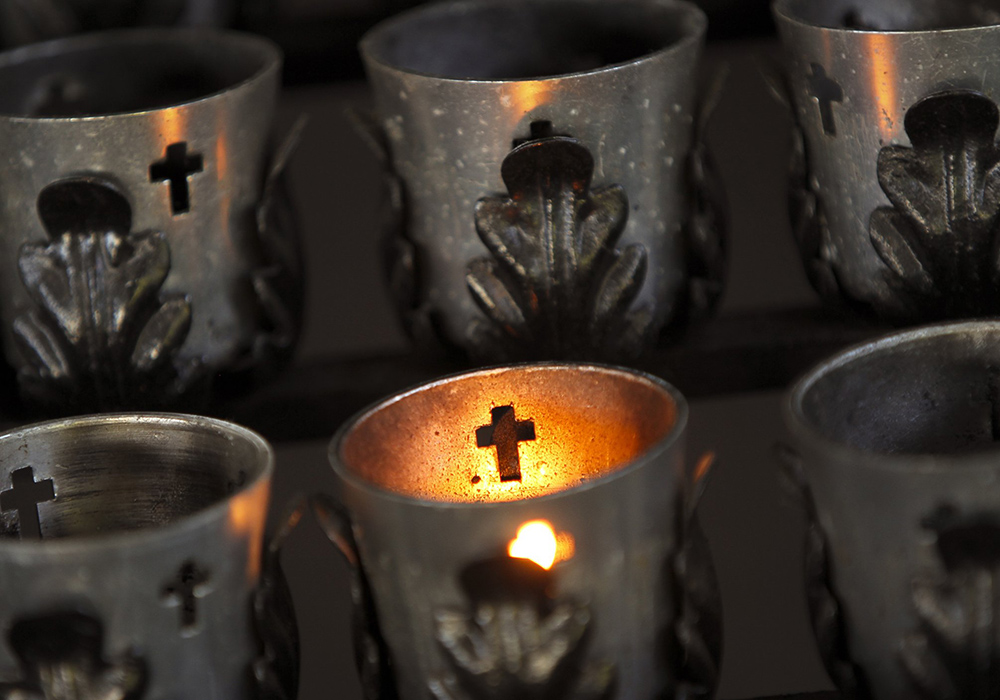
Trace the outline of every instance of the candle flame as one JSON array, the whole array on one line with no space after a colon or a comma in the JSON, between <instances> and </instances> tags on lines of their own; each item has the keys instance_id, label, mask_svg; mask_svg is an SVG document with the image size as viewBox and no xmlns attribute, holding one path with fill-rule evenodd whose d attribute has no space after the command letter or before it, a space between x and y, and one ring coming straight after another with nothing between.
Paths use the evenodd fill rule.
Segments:
<instances>
[{"instance_id":1,"label":"candle flame","mask_svg":"<svg viewBox=\"0 0 1000 700\"><path fill-rule=\"evenodd\" d=\"M574 555L575 543L573 537L568 533L561 533L557 535L551 524L544 520L535 520L524 523L519 528L515 539L510 542L507 553L513 558L529 559L548 571L556 562L568 560Z\"/></svg>"}]
</instances>

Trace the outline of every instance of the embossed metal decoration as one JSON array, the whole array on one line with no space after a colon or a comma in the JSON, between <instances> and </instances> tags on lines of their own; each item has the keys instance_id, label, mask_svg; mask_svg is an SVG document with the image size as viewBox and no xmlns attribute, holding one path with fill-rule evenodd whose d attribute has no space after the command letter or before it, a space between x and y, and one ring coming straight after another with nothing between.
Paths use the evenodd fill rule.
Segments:
<instances>
[{"instance_id":1,"label":"embossed metal decoration","mask_svg":"<svg viewBox=\"0 0 1000 700\"><path fill-rule=\"evenodd\" d=\"M296 695L298 672L297 630L288 592L277 566L278 550L302 509L295 510L269 542L263 537L274 455L264 439L234 424L182 414L118 414L79 417L29 426L0 435L0 607L0 697L4 700L128 700L211 697L223 700L291 700Z\"/></svg>"},{"instance_id":2,"label":"embossed metal decoration","mask_svg":"<svg viewBox=\"0 0 1000 700\"><path fill-rule=\"evenodd\" d=\"M946 698L994 698L1000 693L1000 626L997 622L999 602L995 593L1000 582L1000 520L995 513L963 514L945 503L921 523L932 535L941 570L919 575L913 583L912 602L919 621L918 628L906 636L901 644L900 659L913 689L913 697L923 700L942 700Z\"/></svg>"},{"instance_id":3,"label":"embossed metal decoration","mask_svg":"<svg viewBox=\"0 0 1000 700\"><path fill-rule=\"evenodd\" d=\"M567 598L553 598L548 590L554 585L551 574L533 561L503 557L470 564L460 575L460 585L468 601L468 609L443 608L435 611L436 641L444 650L452 673L430 680L430 694L438 700L487 700L519 697L558 700L609 700L615 696L617 675L614 665L597 661L586 662L587 643L592 633L592 615L586 604Z\"/></svg>"},{"instance_id":4,"label":"embossed metal decoration","mask_svg":"<svg viewBox=\"0 0 1000 700\"><path fill-rule=\"evenodd\" d=\"M192 311L189 299L184 294L165 298L159 293L170 270L170 248L160 232L131 233L131 209L126 199L112 185L92 179L79 178L51 184L39 196L39 212L48 229L50 243L23 245L18 260L21 278L36 306L13 321L15 340L26 361L19 371L23 390L36 402L56 411L84 412L105 407L129 408L137 404L157 405L175 403L188 385L197 380L195 368L178 366L177 357L190 329Z\"/></svg>"},{"instance_id":5,"label":"embossed metal decoration","mask_svg":"<svg viewBox=\"0 0 1000 700\"><path fill-rule=\"evenodd\" d=\"M21 678L12 682L0 681L0 697L4 700L142 700L147 682L147 672L142 659L129 650L115 659L105 660L103 625L99 620L77 611L60 611L45 615L17 620L11 626L7 636L7 643L16 655L21 665Z\"/></svg>"},{"instance_id":6,"label":"embossed metal decoration","mask_svg":"<svg viewBox=\"0 0 1000 700\"><path fill-rule=\"evenodd\" d=\"M407 12L376 27L362 41L361 50L376 97L378 117L361 123L384 168L388 201L386 261L390 288L407 329L419 345L440 347L479 361L576 358L626 361L711 311L721 292L725 263L725 215L718 179L704 144L704 129L716 91L699 96L693 79L706 24L699 9L679 0L629 0L628 11L588 1L504 3L459 0ZM531 29L543 26L567 27L566 31L541 34ZM462 46L474 47L475 57L463 55Z\"/></svg>"},{"instance_id":7,"label":"embossed metal decoration","mask_svg":"<svg viewBox=\"0 0 1000 700\"><path fill-rule=\"evenodd\" d=\"M366 698L465 700L517 697L607 700L632 697L712 698L717 682L721 640L719 599L710 558L692 515L698 494L682 481L679 437L685 423L684 400L660 380L638 373L595 365L511 365L448 377L383 401L344 426L331 443L331 461L340 484L343 507L322 496L313 502L325 530L355 569L355 650ZM514 548L524 528L540 530L551 544L550 559L528 560ZM638 512L629 499L646 502ZM652 585L632 586L640 578Z\"/></svg>"},{"instance_id":8,"label":"embossed metal decoration","mask_svg":"<svg viewBox=\"0 0 1000 700\"><path fill-rule=\"evenodd\" d=\"M1000 38L1000 4L897 0L864 5L851 0L774 0L773 9L787 56L786 93L797 131L790 187L792 226L811 282L826 302L893 322L910 323L995 313L990 266L995 266L994 253L985 241L996 211L990 169L996 129L995 104L1000 95L1000 57L989 47Z\"/></svg>"},{"instance_id":9,"label":"embossed metal decoration","mask_svg":"<svg viewBox=\"0 0 1000 700\"><path fill-rule=\"evenodd\" d=\"M18 49L0 55L0 77L9 88L0 99L0 151L13 154L0 173L0 319L5 354L18 371L24 397L49 413L203 406L209 398L247 391L288 359L297 339L302 303L301 265L294 218L282 176L299 129L281 143L272 141L273 110L279 83L281 55L268 41L235 33L187 29L149 29L76 37Z\"/></svg>"},{"instance_id":10,"label":"embossed metal decoration","mask_svg":"<svg viewBox=\"0 0 1000 700\"><path fill-rule=\"evenodd\" d=\"M888 269L889 285L897 291L908 317L940 318L991 315L1000 312L1000 150L995 141L1000 112L992 100L975 92L953 91L928 96L907 110L904 125L912 146L885 146L878 155L879 182L893 206L876 209L869 222L871 243Z\"/></svg>"},{"instance_id":11,"label":"embossed metal decoration","mask_svg":"<svg viewBox=\"0 0 1000 700\"><path fill-rule=\"evenodd\" d=\"M891 335L838 354L815 367L793 389L785 408L785 419L794 441L793 479L798 480L810 521L807 555L808 585L817 641L834 682L849 696L879 700L993 697L996 676L995 583L1000 512L1000 496L990 485L1000 478L997 441L1000 426L1000 321L976 321L929 326Z\"/></svg>"},{"instance_id":12,"label":"embossed metal decoration","mask_svg":"<svg viewBox=\"0 0 1000 700\"><path fill-rule=\"evenodd\" d=\"M531 140L515 148L503 161L502 176L510 196L480 199L476 209L476 229L492 257L475 259L467 265L467 286L489 322L475 327L473 343L478 347L492 347L499 356L535 355L562 358L609 357L637 354L653 317L648 309L631 309L646 276L649 253L641 243L616 248L628 218L628 197L621 186L611 185L591 190L594 162L588 149L571 138L549 136Z\"/></svg>"}]
</instances>

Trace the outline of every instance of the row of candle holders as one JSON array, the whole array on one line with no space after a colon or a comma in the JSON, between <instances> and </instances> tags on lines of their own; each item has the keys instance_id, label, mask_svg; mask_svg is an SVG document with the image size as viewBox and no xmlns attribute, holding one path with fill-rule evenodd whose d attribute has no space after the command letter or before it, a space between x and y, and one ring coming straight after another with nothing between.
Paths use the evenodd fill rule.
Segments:
<instances>
[{"instance_id":1,"label":"row of candle holders","mask_svg":"<svg viewBox=\"0 0 1000 700\"><path fill-rule=\"evenodd\" d=\"M378 115L357 120L385 166L388 284L414 340L480 361L555 360L550 364L509 364L437 380L382 402L345 425L330 444L339 497L313 495L264 537L274 452L262 437L231 423L179 413L99 413L200 406L222 386L249 389L290 359L302 317L302 259L283 173L300 134L271 138L281 56L264 40L228 32L141 30L74 38L0 54L0 334L25 399L45 413L93 415L28 426L0 437L0 698L203 698L288 700L296 694L297 642L292 604L277 562L284 539L308 507L353 566L357 657L368 699L711 697L720 667L721 604L695 508L712 461L685 458L686 401L665 382L633 370L566 361L627 362L711 310L722 289L726 247L720 188L703 141L716 90L699 90L695 76L707 22L698 8L679 0L487 0L426 6L380 24L361 43ZM994 696L1000 520L995 494L1000 426L999 321L921 327L854 349L819 365L792 389L785 413L795 443L782 454L808 514L807 587L819 646L835 683L847 694L878 699ZM797 119L792 195L794 231L811 277L824 298L863 314L904 322L997 313L998 106L1000 14L955 2L885 2L858 10L841 1L776 0L775 13L790 58L777 87Z\"/></svg>"},{"instance_id":2,"label":"row of candle holders","mask_svg":"<svg viewBox=\"0 0 1000 700\"><path fill-rule=\"evenodd\" d=\"M593 364L527 363L471 371L430 382L375 404L341 427L329 446L339 496L316 495L295 506L269 537L263 531L275 455L265 439L232 423L184 414L121 413L69 418L0 434L0 690L5 698L295 698L298 662L294 611L278 564L282 543L308 507L352 566L356 655L366 698L413 699L713 697L720 667L722 603L695 510L713 458L688 459L683 449L689 408L683 396L660 379L633 370ZM784 404L793 445L782 450L787 475L798 489L807 516L806 583L818 645L834 681L850 698L992 698L1000 566L1000 321L971 321L908 330L847 351L820 364L797 383Z\"/></svg>"},{"instance_id":3,"label":"row of candle holders","mask_svg":"<svg viewBox=\"0 0 1000 700\"><path fill-rule=\"evenodd\" d=\"M367 34L360 46L375 99L375 112L355 120L384 166L386 275L402 321L418 345L481 362L570 359L627 363L711 312L723 288L726 240L722 190L703 139L720 87L696 79L707 20L698 8L680 0L516 2L472 0L427 6L386 21ZM105 33L26 47L0 55L0 148L6 155L0 175L0 336L26 402L51 414L135 408L202 409L210 397L254 387L291 357L301 323L303 263L283 173L302 129L276 140L271 126L282 57L266 40L225 31L145 30ZM1000 29L988 11L962 3L889 0L855 11L848 1L775 0L774 11L790 60L774 86L796 119L791 205L794 232L810 277L825 300L859 314L908 323L1000 313L995 247L999 200L995 178L1000 62L987 48Z\"/></svg>"}]
</instances>

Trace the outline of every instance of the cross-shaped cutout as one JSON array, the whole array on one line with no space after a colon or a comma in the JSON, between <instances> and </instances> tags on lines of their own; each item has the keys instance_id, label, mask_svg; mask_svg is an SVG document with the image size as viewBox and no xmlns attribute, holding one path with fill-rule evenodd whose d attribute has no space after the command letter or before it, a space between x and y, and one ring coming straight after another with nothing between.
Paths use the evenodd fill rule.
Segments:
<instances>
[{"instance_id":1,"label":"cross-shaped cutout","mask_svg":"<svg viewBox=\"0 0 1000 700\"><path fill-rule=\"evenodd\" d=\"M151 183L169 182L171 205L173 216L188 212L190 208L189 186L188 178L193 174L203 171L203 159L201 154L187 154L187 142L179 142L167 146L164 159L151 164L149 170Z\"/></svg>"},{"instance_id":2,"label":"cross-shaped cutout","mask_svg":"<svg viewBox=\"0 0 1000 700\"><path fill-rule=\"evenodd\" d=\"M491 408L491 424L477 428L476 433L478 448L496 446L498 465L501 481L521 480L518 443L522 441L535 440L535 427L533 421L517 421L513 405Z\"/></svg>"},{"instance_id":3,"label":"cross-shaped cutout","mask_svg":"<svg viewBox=\"0 0 1000 700\"><path fill-rule=\"evenodd\" d=\"M187 635L193 634L197 630L198 622L198 600L206 596L211 590L209 573L199 568L193 561L187 561L181 567L174 579L165 586L162 593L162 597L166 605L180 608L181 633Z\"/></svg>"},{"instance_id":4,"label":"cross-shaped cutout","mask_svg":"<svg viewBox=\"0 0 1000 700\"><path fill-rule=\"evenodd\" d=\"M824 132L830 136L837 136L836 123L832 103L842 103L844 97L842 88L835 80L827 76L825 69L819 64L811 63L811 73L808 77L810 93L817 103L819 107Z\"/></svg>"},{"instance_id":5,"label":"cross-shaped cutout","mask_svg":"<svg viewBox=\"0 0 1000 700\"><path fill-rule=\"evenodd\" d=\"M0 511L16 510L18 514L19 530L21 539L41 539L41 525L37 507L39 503L55 500L54 483L52 479L36 482L32 466L12 471L11 476L12 488L0 493Z\"/></svg>"}]
</instances>

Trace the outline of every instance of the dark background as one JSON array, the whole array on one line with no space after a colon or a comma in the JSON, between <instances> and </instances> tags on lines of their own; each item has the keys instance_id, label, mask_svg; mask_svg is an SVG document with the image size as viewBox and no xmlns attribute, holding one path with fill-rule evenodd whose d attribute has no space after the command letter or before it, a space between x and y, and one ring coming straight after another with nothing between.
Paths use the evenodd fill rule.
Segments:
<instances>
[{"instance_id":1,"label":"dark background","mask_svg":"<svg viewBox=\"0 0 1000 700\"><path fill-rule=\"evenodd\" d=\"M289 173L301 215L309 276L309 303L299 359L363 357L407 348L382 285L378 255L379 175L376 161L344 116L345 107L366 107L367 96L354 46L358 37L374 21L413 3L397 0L0 0L0 42L8 46L76 31L116 25L187 23L234 26L269 35L286 50L286 89L280 109L280 128L285 129L302 113L311 119ZM701 512L719 575L724 606L725 648L720 698L742 698L828 688L809 630L802 587L802 515L781 491L772 446L784 437L779 412L781 393L769 392L692 401L688 459L712 449L719 456ZM720 313L816 304L795 251L787 221L785 184L790 122L782 107L768 94L759 69L779 53L765 2L758 0L704 0L711 26L705 73L727 63L731 71L724 97L711 126L709 140L727 185L732 217L728 287ZM360 699L349 632L350 598L348 568L308 518L287 543L284 560L298 611L302 641L302 700ZM324 441L279 444L274 505L279 510L295 493L333 490Z\"/></svg>"}]
</instances>

